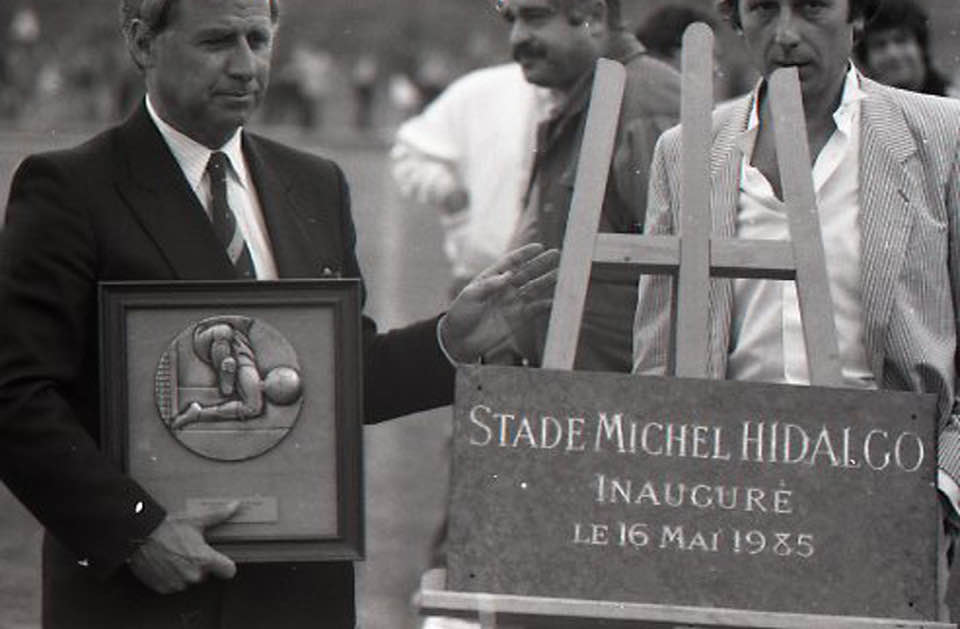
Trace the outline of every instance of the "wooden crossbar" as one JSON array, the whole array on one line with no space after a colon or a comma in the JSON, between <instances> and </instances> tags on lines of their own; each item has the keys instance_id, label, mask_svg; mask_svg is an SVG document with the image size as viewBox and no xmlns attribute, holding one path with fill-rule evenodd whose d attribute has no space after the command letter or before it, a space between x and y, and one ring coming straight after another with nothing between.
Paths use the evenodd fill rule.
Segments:
<instances>
[{"instance_id":1,"label":"wooden crossbar","mask_svg":"<svg viewBox=\"0 0 960 629\"><path fill-rule=\"evenodd\" d=\"M680 627L709 627L771 629L808 629L812 627L828 627L832 629L958 629L954 623L916 620L798 614L731 609L633 603L481 593L457 592L446 590L446 570L434 568L422 577L419 595L422 613L447 615L477 621L483 629L517 628L530 629L585 628L594 627L608 629L676 629Z\"/></svg>"}]
</instances>

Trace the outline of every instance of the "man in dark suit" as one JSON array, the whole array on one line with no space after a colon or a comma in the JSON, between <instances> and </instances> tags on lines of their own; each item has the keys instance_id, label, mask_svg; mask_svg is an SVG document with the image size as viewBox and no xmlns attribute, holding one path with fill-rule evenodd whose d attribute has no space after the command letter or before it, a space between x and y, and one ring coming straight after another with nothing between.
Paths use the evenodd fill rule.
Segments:
<instances>
[{"instance_id":1,"label":"man in dark suit","mask_svg":"<svg viewBox=\"0 0 960 629\"><path fill-rule=\"evenodd\" d=\"M354 627L353 567L350 563L236 565L204 542L203 529L231 517L235 507L203 515L168 512L134 481L117 470L98 448L97 282L112 280L223 280L246 276L260 279L333 276L360 277L347 185L338 166L327 160L300 152L241 130L265 93L279 8L276 0L123 0L122 10L127 46L146 80L147 98L126 122L71 150L27 158L14 177L0 247L0 431L0 477L48 529L44 555L44 626L52 628L215 627ZM557 255L533 248L514 253L465 289L444 316L379 336L371 320L364 319L365 403L368 421L378 421L451 402L454 371L450 359L474 360L510 341L515 321L543 307L541 296L549 290Z\"/></svg>"}]
</instances>

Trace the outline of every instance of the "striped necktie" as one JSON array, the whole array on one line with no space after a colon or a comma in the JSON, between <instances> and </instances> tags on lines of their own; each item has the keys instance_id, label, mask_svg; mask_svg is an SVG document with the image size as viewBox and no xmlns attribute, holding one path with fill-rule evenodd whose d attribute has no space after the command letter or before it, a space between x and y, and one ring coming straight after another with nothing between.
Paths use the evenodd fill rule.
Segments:
<instances>
[{"instance_id":1,"label":"striped necktie","mask_svg":"<svg viewBox=\"0 0 960 629\"><path fill-rule=\"evenodd\" d=\"M225 153L217 151L211 154L207 167L207 171L210 177L211 193L210 211L214 229L236 271L239 278L254 279L255 275L251 254L235 216L228 203L226 186L227 178L228 159Z\"/></svg>"}]
</instances>

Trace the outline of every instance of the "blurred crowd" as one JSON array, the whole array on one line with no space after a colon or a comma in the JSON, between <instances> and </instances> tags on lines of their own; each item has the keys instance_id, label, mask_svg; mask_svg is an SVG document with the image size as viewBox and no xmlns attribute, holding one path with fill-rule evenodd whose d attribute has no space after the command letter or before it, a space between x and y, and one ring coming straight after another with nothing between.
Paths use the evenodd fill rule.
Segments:
<instances>
[{"instance_id":1,"label":"blurred crowd","mask_svg":"<svg viewBox=\"0 0 960 629\"><path fill-rule=\"evenodd\" d=\"M324 47L323 42L297 38L278 56L266 105L259 115L264 123L293 125L312 132L326 127L350 127L362 131L393 127L419 113L453 81L471 70L505 60L505 47L478 34L459 50L452 51L411 39L411 49L386 57L373 50L345 54ZM0 26L0 119L29 129L44 129L70 123L94 125L122 118L140 96L140 79L118 39L112 22L49 36L54 26L43 23L41 15L29 5L13 11L7 24ZM897 80L896 73L923 76L927 89L943 94L955 94L951 76L938 71L931 63L928 17L921 9L883 15L861 41L856 52L866 73L883 82ZM635 31L641 41L655 54L679 66L680 37L686 25L698 19L719 27L710 12L682 0L649 13ZM738 56L737 41L727 35L718 52L718 98L731 97L749 89L754 78Z\"/></svg>"},{"instance_id":2,"label":"blurred crowd","mask_svg":"<svg viewBox=\"0 0 960 629\"><path fill-rule=\"evenodd\" d=\"M457 54L427 44L386 58L374 50L346 54L325 48L323 42L300 37L285 44L278 53L265 106L258 115L262 123L292 125L311 131L345 124L361 131L393 126L419 112L460 74L503 56L491 41L478 34ZM66 124L96 125L121 119L141 97L141 82L111 19L95 26L68 30L44 23L42 14L28 5L13 11L6 25L0 24L0 120L27 129L47 129Z\"/></svg>"},{"instance_id":3,"label":"blurred crowd","mask_svg":"<svg viewBox=\"0 0 960 629\"><path fill-rule=\"evenodd\" d=\"M27 6L14 12L4 34L4 44L0 49L0 119L41 127L46 122L66 117L77 122L98 122L115 119L136 96L130 92L138 81L114 33L95 29L85 32L70 32L61 44L61 48L70 50L71 54L62 56L47 36L40 15Z\"/></svg>"}]
</instances>

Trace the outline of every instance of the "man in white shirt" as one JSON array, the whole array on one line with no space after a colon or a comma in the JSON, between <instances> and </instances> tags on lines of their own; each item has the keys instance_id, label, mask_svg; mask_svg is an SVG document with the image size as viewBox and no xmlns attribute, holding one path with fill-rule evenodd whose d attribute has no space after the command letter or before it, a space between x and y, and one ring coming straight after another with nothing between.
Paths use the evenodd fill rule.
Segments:
<instances>
[{"instance_id":1,"label":"man in white shirt","mask_svg":"<svg viewBox=\"0 0 960 629\"><path fill-rule=\"evenodd\" d=\"M949 517L955 519L960 475L960 429L956 420L957 290L960 286L958 213L960 209L960 106L953 102L886 87L862 77L850 62L855 34L863 24L865 4L862 0L824 0L820 2L727 0L718 4L742 36L756 68L766 78L780 66L798 66L818 212L820 218L845 386L937 393L940 413L939 484ZM709 377L800 384L810 383L794 284L774 281L715 279L711 281L708 372ZM764 80L751 94L721 106L715 111L711 165L711 207L715 237L785 239L786 217L772 133L770 105ZM670 369L671 280L660 275L641 278L634 339L634 372L665 375ZM646 228L650 234L675 233L678 219L680 134L675 128L660 138L653 161Z\"/></svg>"},{"instance_id":2,"label":"man in white shirt","mask_svg":"<svg viewBox=\"0 0 960 629\"><path fill-rule=\"evenodd\" d=\"M407 121L399 128L391 155L393 162L392 173L404 197L435 208L439 214L444 233L443 249L451 265L452 282L451 295L456 295L463 286L505 252L520 212L532 158L537 123L545 117L551 100L550 91L527 82L519 65L510 63L472 71L453 82L419 115Z\"/></svg>"}]
</instances>

